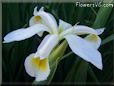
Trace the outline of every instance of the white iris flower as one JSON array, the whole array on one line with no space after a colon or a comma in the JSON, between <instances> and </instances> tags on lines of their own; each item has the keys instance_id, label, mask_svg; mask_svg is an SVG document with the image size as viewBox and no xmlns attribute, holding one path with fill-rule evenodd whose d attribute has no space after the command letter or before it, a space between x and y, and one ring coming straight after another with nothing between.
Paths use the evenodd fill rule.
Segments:
<instances>
[{"instance_id":1,"label":"white iris flower","mask_svg":"<svg viewBox=\"0 0 114 86\"><path fill-rule=\"evenodd\" d=\"M35 77L36 82L37 81L41 81L46 80L50 73L50 68L48 60L48 57L51 52L55 46L59 43L60 40L65 39L66 39L69 45L69 46L74 53L86 61L91 63L98 68L101 69L103 68L101 54L98 50L99 47L101 43L101 39L98 35L102 34L102 33L104 30L104 28L94 30L94 29L87 26L81 25L76 25L72 26L72 25L62 20L59 20L59 26L57 26L57 23L54 17L49 13L44 11L43 6L38 12L36 6L34 9L33 17L30 19L29 24L30 27L26 28L22 28L9 33L4 37L4 42L2 43L7 43L15 41L19 41L24 40L33 36L36 34L40 35L41 37L44 31L50 32L49 33L43 40L35 53L31 54L26 58L25 63L25 67L26 71L30 76ZM87 36L83 38L79 36L86 34L87 34Z\"/></svg>"}]
</instances>

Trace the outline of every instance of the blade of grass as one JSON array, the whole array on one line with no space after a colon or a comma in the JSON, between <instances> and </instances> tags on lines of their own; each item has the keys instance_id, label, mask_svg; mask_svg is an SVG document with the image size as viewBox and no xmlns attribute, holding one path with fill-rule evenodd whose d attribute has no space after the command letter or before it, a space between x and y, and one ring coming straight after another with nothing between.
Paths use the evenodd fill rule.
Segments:
<instances>
[{"instance_id":1,"label":"blade of grass","mask_svg":"<svg viewBox=\"0 0 114 86\"><path fill-rule=\"evenodd\" d=\"M90 66L87 67L89 68L88 71L92 78L95 82L95 83L99 84L99 82L94 72Z\"/></svg>"},{"instance_id":2,"label":"blade of grass","mask_svg":"<svg viewBox=\"0 0 114 86\"><path fill-rule=\"evenodd\" d=\"M78 67L80 64L81 61L78 57L75 62L71 68L69 72L64 81L64 83L70 82L71 84L74 79L75 71Z\"/></svg>"},{"instance_id":3,"label":"blade of grass","mask_svg":"<svg viewBox=\"0 0 114 86\"><path fill-rule=\"evenodd\" d=\"M109 36L103 40L101 45L103 45L113 40L114 40L114 34L113 34Z\"/></svg>"},{"instance_id":4,"label":"blade of grass","mask_svg":"<svg viewBox=\"0 0 114 86\"><path fill-rule=\"evenodd\" d=\"M64 55L61 59L62 60L66 58L72 54L74 53L72 51Z\"/></svg>"},{"instance_id":5,"label":"blade of grass","mask_svg":"<svg viewBox=\"0 0 114 86\"><path fill-rule=\"evenodd\" d=\"M97 28L99 28L104 27L104 26L106 23L108 19L113 8L111 7L101 7L98 12L94 23L92 27Z\"/></svg>"}]
</instances>

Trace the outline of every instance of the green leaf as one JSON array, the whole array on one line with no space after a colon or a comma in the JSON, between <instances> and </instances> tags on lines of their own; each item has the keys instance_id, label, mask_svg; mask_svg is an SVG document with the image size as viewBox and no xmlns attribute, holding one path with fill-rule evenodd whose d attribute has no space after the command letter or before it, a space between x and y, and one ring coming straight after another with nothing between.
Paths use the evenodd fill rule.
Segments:
<instances>
[{"instance_id":1,"label":"green leaf","mask_svg":"<svg viewBox=\"0 0 114 86\"><path fill-rule=\"evenodd\" d=\"M101 45L103 45L113 40L114 40L114 34L113 34L109 36L103 40Z\"/></svg>"},{"instance_id":2,"label":"green leaf","mask_svg":"<svg viewBox=\"0 0 114 86\"><path fill-rule=\"evenodd\" d=\"M90 66L88 66L88 71L90 75L95 83L99 83L99 82L94 72Z\"/></svg>"},{"instance_id":3,"label":"green leaf","mask_svg":"<svg viewBox=\"0 0 114 86\"><path fill-rule=\"evenodd\" d=\"M95 28L99 28L104 27L104 26L106 23L108 19L113 8L111 7L101 7L98 12L93 26Z\"/></svg>"},{"instance_id":4,"label":"green leaf","mask_svg":"<svg viewBox=\"0 0 114 86\"><path fill-rule=\"evenodd\" d=\"M63 56L62 56L61 60L62 60L68 57L72 54L74 53L72 51L68 53Z\"/></svg>"},{"instance_id":5,"label":"green leaf","mask_svg":"<svg viewBox=\"0 0 114 86\"><path fill-rule=\"evenodd\" d=\"M64 83L71 82L73 82L75 73L75 71L78 67L78 64L79 66L81 61L78 57L75 62L71 68L64 81Z\"/></svg>"},{"instance_id":6,"label":"green leaf","mask_svg":"<svg viewBox=\"0 0 114 86\"><path fill-rule=\"evenodd\" d=\"M83 60L79 58L80 59L77 59L72 67L72 68L68 74L65 80L65 82L71 82L76 84L83 83L83 84L86 83L87 76L88 64L88 63Z\"/></svg>"},{"instance_id":7,"label":"green leaf","mask_svg":"<svg viewBox=\"0 0 114 86\"><path fill-rule=\"evenodd\" d=\"M78 68L78 70L77 68L75 73L74 77L75 75L74 81L77 83L81 83L85 84L86 82L87 77L88 63L86 61L82 60L81 61L81 62Z\"/></svg>"},{"instance_id":8,"label":"green leaf","mask_svg":"<svg viewBox=\"0 0 114 86\"><path fill-rule=\"evenodd\" d=\"M64 53L66 49L66 48L68 45L66 40L64 40L61 44L56 47L55 50L54 49L49 57L50 64L53 64L58 58L58 62L60 60Z\"/></svg>"}]
</instances>

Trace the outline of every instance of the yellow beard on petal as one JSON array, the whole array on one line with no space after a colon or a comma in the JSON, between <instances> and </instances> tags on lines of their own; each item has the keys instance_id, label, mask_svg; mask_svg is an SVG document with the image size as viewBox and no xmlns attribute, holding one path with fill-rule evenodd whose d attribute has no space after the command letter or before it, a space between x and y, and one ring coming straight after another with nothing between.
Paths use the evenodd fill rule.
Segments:
<instances>
[{"instance_id":1,"label":"yellow beard on petal","mask_svg":"<svg viewBox=\"0 0 114 86\"><path fill-rule=\"evenodd\" d=\"M37 69L41 70L42 71L46 71L47 69L47 58L46 58L42 60L39 59L41 58L33 58L32 61L33 65L35 65Z\"/></svg>"}]
</instances>

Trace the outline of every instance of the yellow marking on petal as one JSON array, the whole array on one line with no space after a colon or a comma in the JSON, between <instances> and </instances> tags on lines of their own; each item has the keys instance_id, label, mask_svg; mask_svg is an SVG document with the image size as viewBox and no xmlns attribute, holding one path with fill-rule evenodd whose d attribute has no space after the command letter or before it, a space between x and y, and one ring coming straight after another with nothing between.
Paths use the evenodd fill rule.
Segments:
<instances>
[{"instance_id":1,"label":"yellow marking on petal","mask_svg":"<svg viewBox=\"0 0 114 86\"><path fill-rule=\"evenodd\" d=\"M98 37L97 36L92 34L92 35L86 38L88 40L92 40L90 41L97 42L98 41Z\"/></svg>"},{"instance_id":2,"label":"yellow marking on petal","mask_svg":"<svg viewBox=\"0 0 114 86\"><path fill-rule=\"evenodd\" d=\"M32 61L33 65L35 65L39 70L39 66L40 60L39 58L33 58Z\"/></svg>"},{"instance_id":3,"label":"yellow marking on petal","mask_svg":"<svg viewBox=\"0 0 114 86\"><path fill-rule=\"evenodd\" d=\"M41 17L39 16L35 16L35 21L38 23L42 23L43 24L44 23Z\"/></svg>"},{"instance_id":4,"label":"yellow marking on petal","mask_svg":"<svg viewBox=\"0 0 114 86\"><path fill-rule=\"evenodd\" d=\"M41 17L39 16L35 16L36 21L40 21L41 19Z\"/></svg>"},{"instance_id":5,"label":"yellow marking on petal","mask_svg":"<svg viewBox=\"0 0 114 86\"><path fill-rule=\"evenodd\" d=\"M39 66L40 64L40 69L46 71L47 65L47 58L46 58L42 60L41 59Z\"/></svg>"},{"instance_id":6,"label":"yellow marking on petal","mask_svg":"<svg viewBox=\"0 0 114 86\"><path fill-rule=\"evenodd\" d=\"M47 67L47 58L46 58L42 60L39 59L41 58L34 58L32 59L33 65L35 65L37 69L44 71L46 71Z\"/></svg>"}]
</instances>

